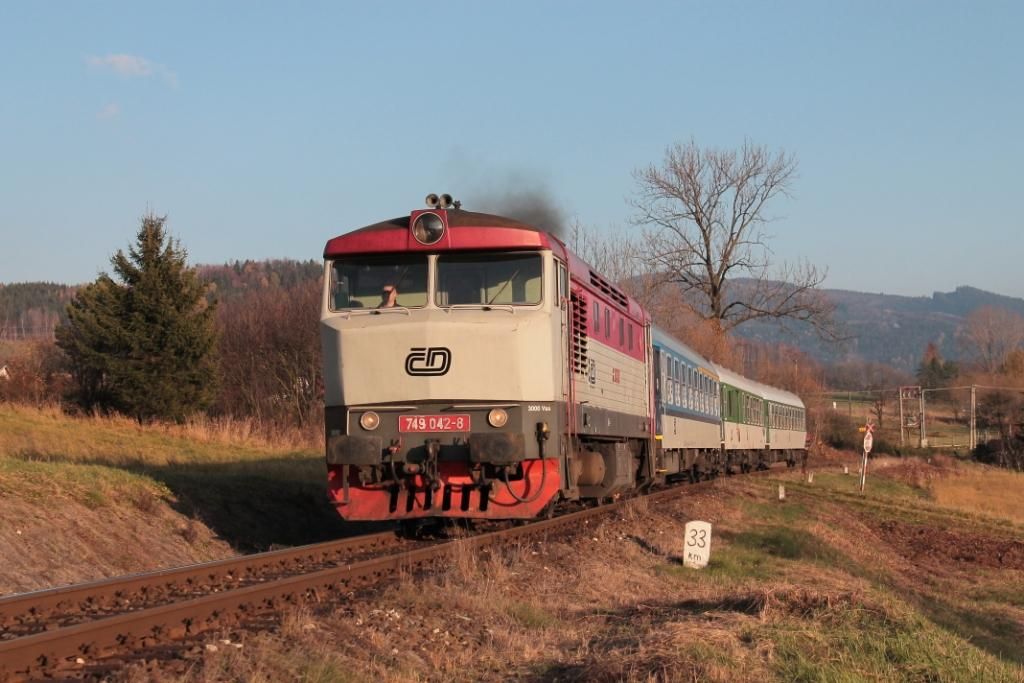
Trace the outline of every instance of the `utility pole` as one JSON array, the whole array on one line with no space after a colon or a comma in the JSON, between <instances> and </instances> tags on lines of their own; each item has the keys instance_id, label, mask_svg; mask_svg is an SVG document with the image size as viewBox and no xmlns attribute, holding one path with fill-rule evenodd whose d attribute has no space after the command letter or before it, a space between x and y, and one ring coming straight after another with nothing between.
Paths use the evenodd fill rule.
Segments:
<instances>
[{"instance_id":1,"label":"utility pole","mask_svg":"<svg viewBox=\"0 0 1024 683\"><path fill-rule=\"evenodd\" d=\"M900 443L901 449L905 444L905 422L903 405L904 391L903 387L898 388L899 396L899 410L900 432Z\"/></svg>"},{"instance_id":2,"label":"utility pole","mask_svg":"<svg viewBox=\"0 0 1024 683\"><path fill-rule=\"evenodd\" d=\"M926 431L926 424L925 411L926 407L925 398L925 389L922 388L920 392L920 442L919 446L923 448L927 447L928 443Z\"/></svg>"},{"instance_id":3,"label":"utility pole","mask_svg":"<svg viewBox=\"0 0 1024 683\"><path fill-rule=\"evenodd\" d=\"M973 451L977 446L976 412L976 386L972 384L971 389L971 401L970 424L970 449Z\"/></svg>"}]
</instances>

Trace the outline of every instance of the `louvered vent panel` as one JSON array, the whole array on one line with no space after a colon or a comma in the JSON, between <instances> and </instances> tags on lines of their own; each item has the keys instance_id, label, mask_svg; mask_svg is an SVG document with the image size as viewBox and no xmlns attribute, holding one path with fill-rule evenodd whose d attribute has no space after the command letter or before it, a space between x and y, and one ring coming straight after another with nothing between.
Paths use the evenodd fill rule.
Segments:
<instances>
[{"instance_id":1,"label":"louvered vent panel","mask_svg":"<svg viewBox=\"0 0 1024 683\"><path fill-rule=\"evenodd\" d=\"M623 308L628 308L628 302L627 298L623 292L593 271L590 271L591 284L617 304Z\"/></svg>"},{"instance_id":2,"label":"louvered vent panel","mask_svg":"<svg viewBox=\"0 0 1024 683\"><path fill-rule=\"evenodd\" d=\"M587 322L588 308L586 300L574 292L571 296L572 310L572 337L573 371L584 376L587 371Z\"/></svg>"}]
</instances>

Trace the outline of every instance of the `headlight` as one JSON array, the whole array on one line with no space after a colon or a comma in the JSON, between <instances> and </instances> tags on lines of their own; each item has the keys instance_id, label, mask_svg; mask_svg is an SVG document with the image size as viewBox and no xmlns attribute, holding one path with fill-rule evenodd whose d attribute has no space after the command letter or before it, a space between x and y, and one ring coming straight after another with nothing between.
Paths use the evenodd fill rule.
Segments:
<instances>
[{"instance_id":1,"label":"headlight","mask_svg":"<svg viewBox=\"0 0 1024 683\"><path fill-rule=\"evenodd\" d=\"M441 218L437 215L433 213L423 213L418 216L415 221L412 228L412 233L416 240L422 244L426 245L430 245L439 241L444 233L444 224Z\"/></svg>"},{"instance_id":2,"label":"headlight","mask_svg":"<svg viewBox=\"0 0 1024 683\"><path fill-rule=\"evenodd\" d=\"M490 410L487 417L488 422L492 427L499 428L505 426L508 420L508 413L503 409L499 408L495 408Z\"/></svg>"},{"instance_id":3,"label":"headlight","mask_svg":"<svg viewBox=\"0 0 1024 683\"><path fill-rule=\"evenodd\" d=\"M361 427L368 431L373 431L380 425L380 419L378 414L372 411L368 411L361 415L359 421Z\"/></svg>"}]
</instances>

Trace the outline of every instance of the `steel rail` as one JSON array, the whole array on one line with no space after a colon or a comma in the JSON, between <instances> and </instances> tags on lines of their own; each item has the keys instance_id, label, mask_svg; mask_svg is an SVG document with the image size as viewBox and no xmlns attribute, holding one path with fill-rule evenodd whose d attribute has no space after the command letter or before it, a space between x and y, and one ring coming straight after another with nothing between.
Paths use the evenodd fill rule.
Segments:
<instances>
[{"instance_id":1,"label":"steel rail","mask_svg":"<svg viewBox=\"0 0 1024 683\"><path fill-rule=\"evenodd\" d=\"M402 543L393 531L367 535L196 564L11 595L0 598L0 629L9 629L15 625L23 626L41 623L58 615L94 617L96 612L112 607L131 608L131 602L153 600L173 600L173 594L218 584L243 582L256 579L260 573L275 571L293 571L296 565L319 565L346 560L346 556L380 550ZM4 631L0 631L0 643Z\"/></svg>"}]
</instances>

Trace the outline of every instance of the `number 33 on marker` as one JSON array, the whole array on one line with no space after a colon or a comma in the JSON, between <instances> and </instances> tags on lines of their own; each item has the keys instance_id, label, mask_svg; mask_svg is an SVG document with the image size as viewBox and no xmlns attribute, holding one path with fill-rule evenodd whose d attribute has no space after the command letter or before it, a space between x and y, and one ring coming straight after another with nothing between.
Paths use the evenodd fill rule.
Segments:
<instances>
[{"instance_id":1,"label":"number 33 on marker","mask_svg":"<svg viewBox=\"0 0 1024 683\"><path fill-rule=\"evenodd\" d=\"M685 537L684 546L684 566L697 569L706 567L710 558L711 534L711 524L703 521L691 521L686 524L684 533Z\"/></svg>"}]
</instances>

